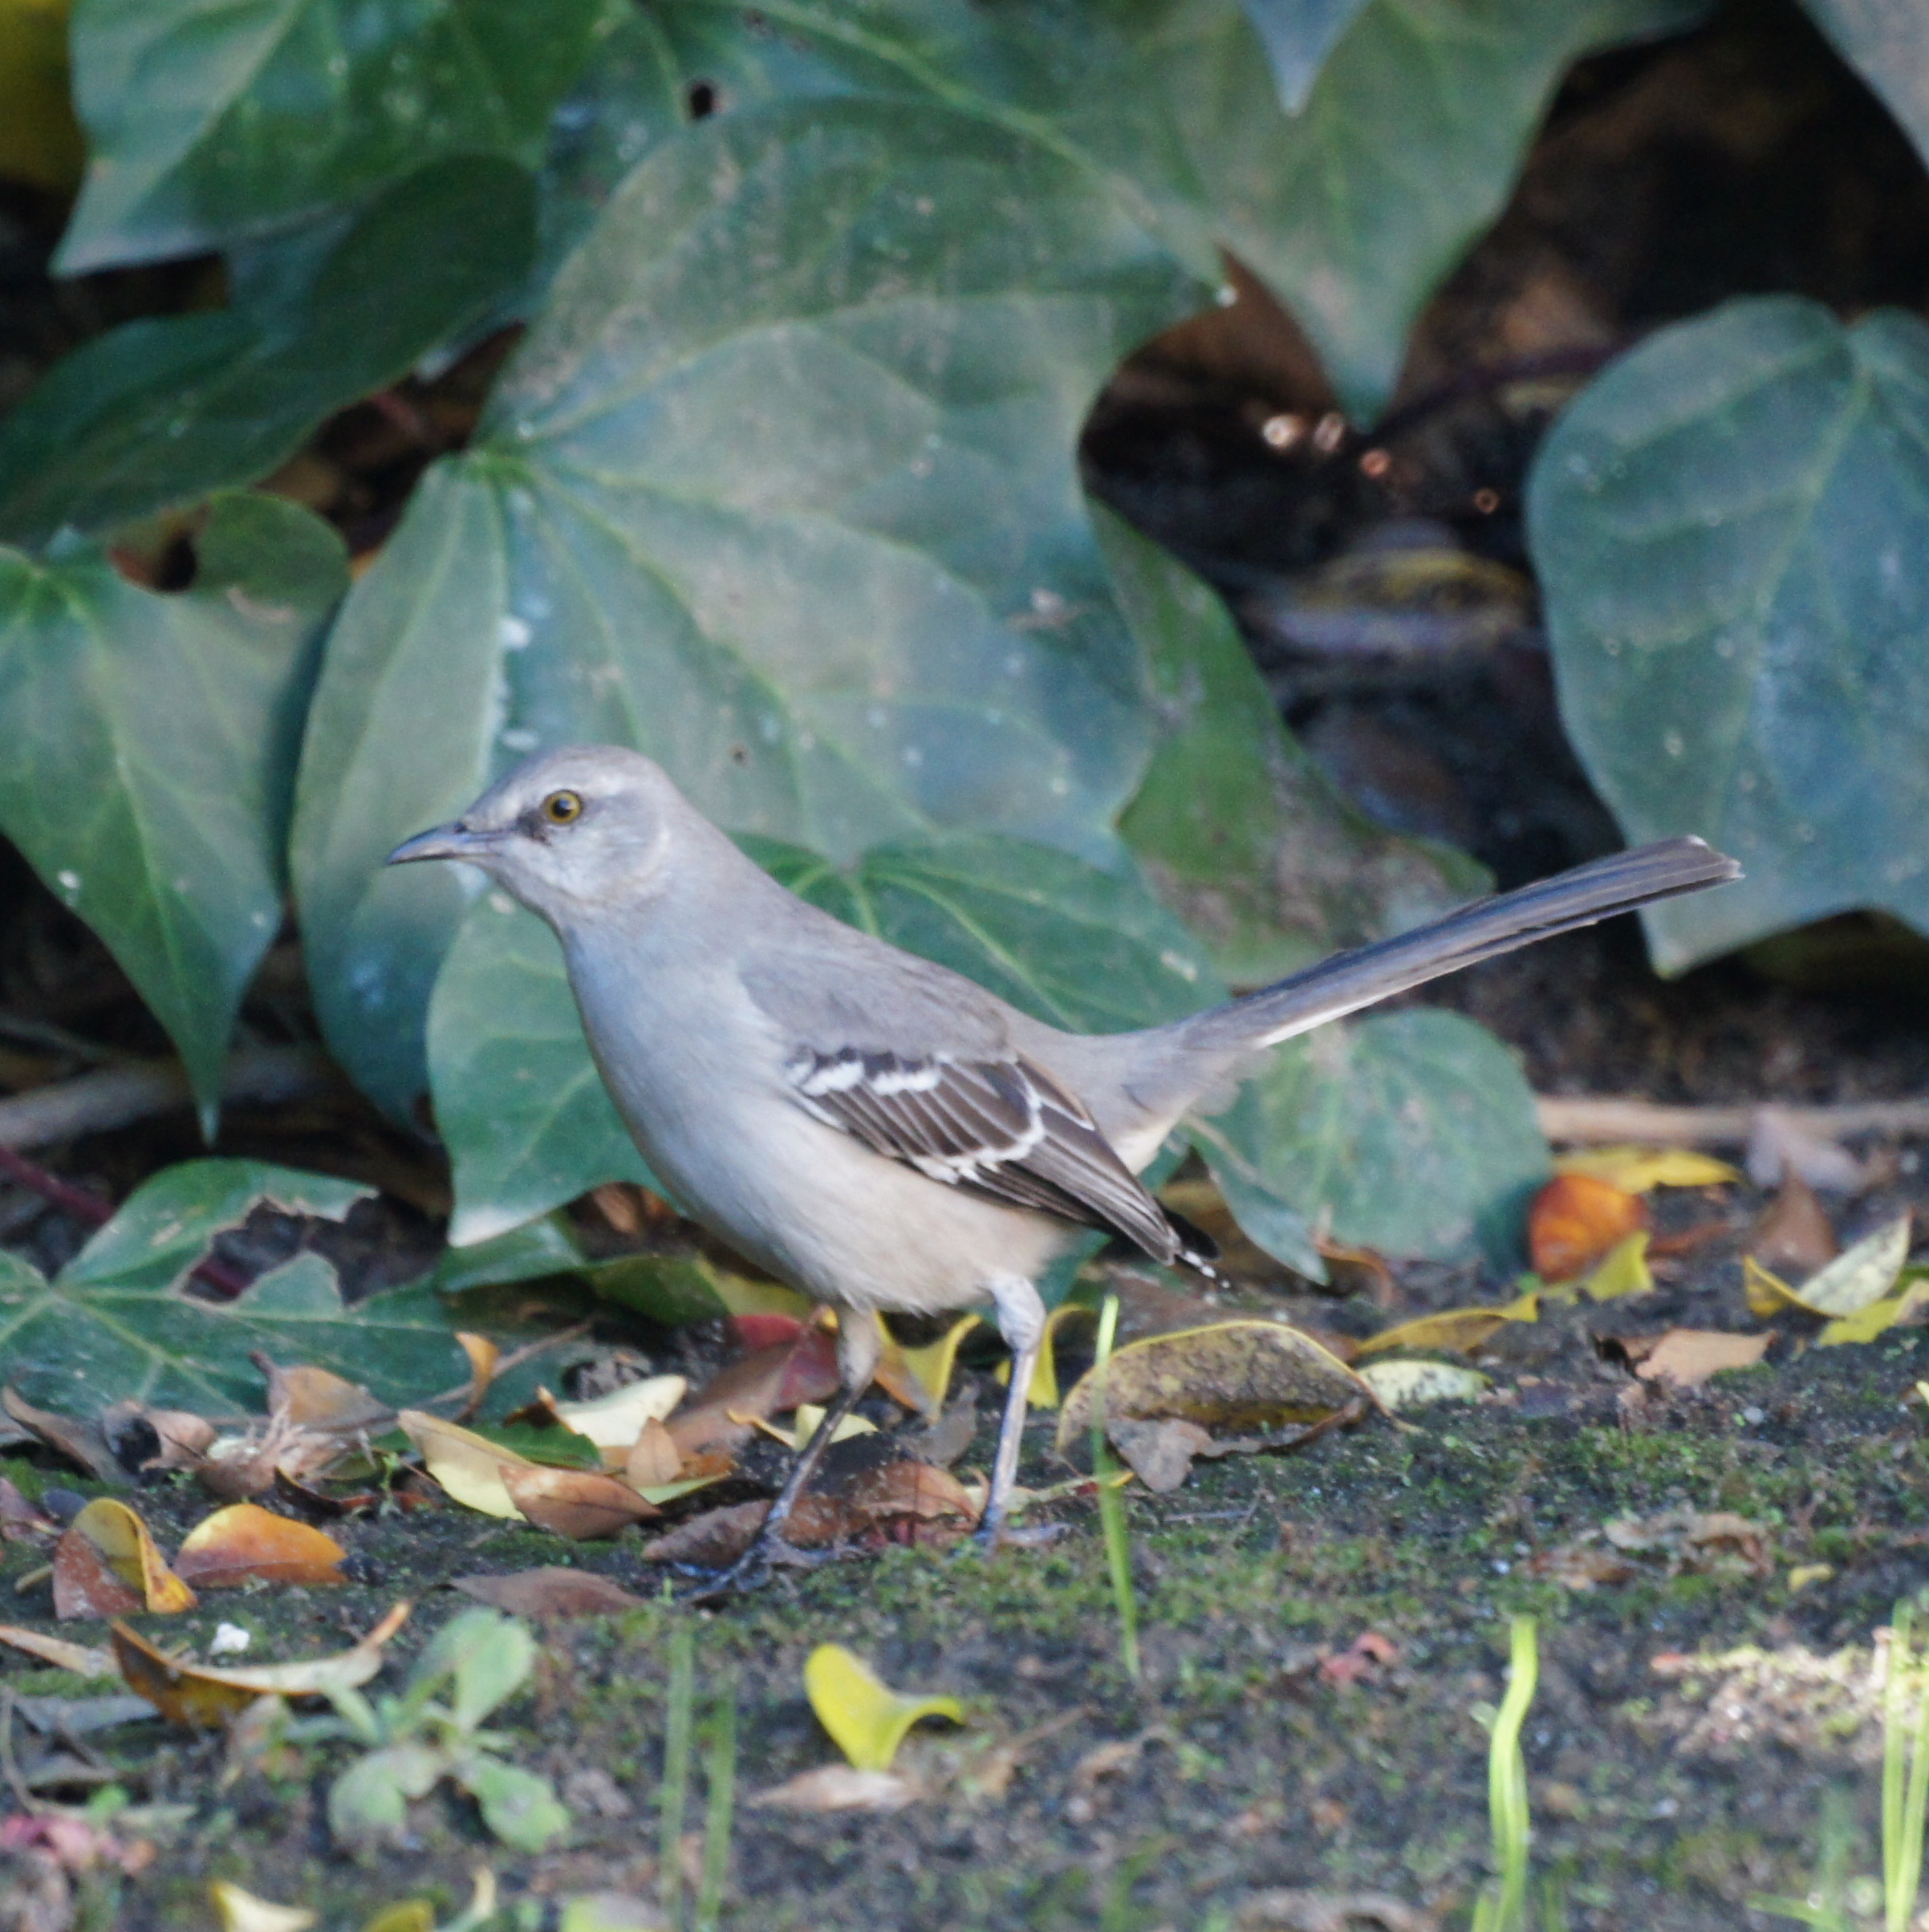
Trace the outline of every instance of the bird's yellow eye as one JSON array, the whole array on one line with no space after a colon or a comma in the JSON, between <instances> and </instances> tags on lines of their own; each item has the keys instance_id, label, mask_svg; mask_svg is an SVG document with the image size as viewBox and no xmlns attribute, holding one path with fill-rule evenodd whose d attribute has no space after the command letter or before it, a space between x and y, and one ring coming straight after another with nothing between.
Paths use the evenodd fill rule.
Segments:
<instances>
[{"instance_id":1,"label":"bird's yellow eye","mask_svg":"<svg viewBox=\"0 0 1929 1932\"><path fill-rule=\"evenodd\" d=\"M571 790L560 790L551 794L544 801L542 808L544 816L551 822L557 825L567 825L579 818L583 810L583 801L579 794Z\"/></svg>"}]
</instances>

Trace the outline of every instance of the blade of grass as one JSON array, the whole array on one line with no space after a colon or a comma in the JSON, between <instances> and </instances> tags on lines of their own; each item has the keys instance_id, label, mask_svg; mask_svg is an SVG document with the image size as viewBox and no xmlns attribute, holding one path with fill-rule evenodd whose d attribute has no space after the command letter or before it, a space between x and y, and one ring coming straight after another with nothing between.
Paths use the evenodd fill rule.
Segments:
<instances>
[{"instance_id":1,"label":"blade of grass","mask_svg":"<svg viewBox=\"0 0 1929 1932\"><path fill-rule=\"evenodd\" d=\"M1512 1622L1510 1666L1507 1690L1492 1723L1488 1764L1490 1826L1499 1883L1484 1886L1476 1903L1472 1920L1473 1932L1525 1932L1530 1819L1525 1762L1520 1743L1521 1729L1537 1683L1537 1625L1533 1617L1517 1616Z\"/></svg>"},{"instance_id":2,"label":"blade of grass","mask_svg":"<svg viewBox=\"0 0 1929 1932\"><path fill-rule=\"evenodd\" d=\"M1119 1622L1121 1658L1124 1668L1135 1686L1140 1681L1141 1668L1137 1634L1136 1605L1131 1573L1129 1544L1123 1503L1112 1478L1115 1473L1106 1436L1107 1380L1116 1329L1119 1305L1116 1295L1107 1295L1102 1307L1099 1326L1091 1415L1091 1455L1098 1488L1098 1504L1111 1582Z\"/></svg>"},{"instance_id":3,"label":"blade of grass","mask_svg":"<svg viewBox=\"0 0 1929 1932\"><path fill-rule=\"evenodd\" d=\"M1919 1891L1923 1854L1925 1807L1929 1800L1929 1686L1912 1640L1912 1607L1906 1601L1898 1605L1894 1614L1884 1701L1885 1742L1882 1792L1882 1832L1886 1932L1908 1932ZM1911 1692L1914 1694L1913 1719L1910 1715Z\"/></svg>"},{"instance_id":4,"label":"blade of grass","mask_svg":"<svg viewBox=\"0 0 1929 1932\"><path fill-rule=\"evenodd\" d=\"M671 1926L680 1923L683 1865L681 1853L687 1804L694 1695L694 1640L689 1623L680 1620L672 1629L670 1642L670 1672L664 1736L664 1769L660 1795L659 1901Z\"/></svg>"},{"instance_id":5,"label":"blade of grass","mask_svg":"<svg viewBox=\"0 0 1929 1932\"><path fill-rule=\"evenodd\" d=\"M701 1881L694 1922L694 1932L717 1932L729 1873L733 1818L737 1714L737 1691L733 1682L720 1701L714 1717L706 1764L708 1789Z\"/></svg>"}]
</instances>

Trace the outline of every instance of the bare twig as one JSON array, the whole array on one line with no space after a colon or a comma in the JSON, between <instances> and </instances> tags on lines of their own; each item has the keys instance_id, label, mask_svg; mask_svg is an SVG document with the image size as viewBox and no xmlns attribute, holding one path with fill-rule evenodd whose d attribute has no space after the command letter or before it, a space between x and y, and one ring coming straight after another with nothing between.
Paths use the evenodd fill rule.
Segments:
<instances>
[{"instance_id":1,"label":"bare twig","mask_svg":"<svg viewBox=\"0 0 1929 1932\"><path fill-rule=\"evenodd\" d=\"M1797 1106L1765 1102L1728 1106L1667 1106L1633 1098L1538 1096L1536 1106L1543 1133L1557 1143L1741 1146L1749 1143L1760 1115L1773 1114L1800 1131L1832 1141L1862 1135L1929 1136L1929 1100L1859 1102L1830 1106Z\"/></svg>"},{"instance_id":2,"label":"bare twig","mask_svg":"<svg viewBox=\"0 0 1929 1932\"><path fill-rule=\"evenodd\" d=\"M0 1144L0 1174L89 1226L99 1227L112 1217L114 1205L87 1190L77 1187L15 1153L10 1148Z\"/></svg>"},{"instance_id":3,"label":"bare twig","mask_svg":"<svg viewBox=\"0 0 1929 1932\"><path fill-rule=\"evenodd\" d=\"M0 1149L35 1147L122 1126L192 1104L193 1097L187 1074L178 1061L131 1061L0 1100ZM331 1084L335 1075L319 1049L303 1045L249 1049L235 1055L226 1070L223 1098L229 1102L275 1102L308 1095Z\"/></svg>"}]
</instances>

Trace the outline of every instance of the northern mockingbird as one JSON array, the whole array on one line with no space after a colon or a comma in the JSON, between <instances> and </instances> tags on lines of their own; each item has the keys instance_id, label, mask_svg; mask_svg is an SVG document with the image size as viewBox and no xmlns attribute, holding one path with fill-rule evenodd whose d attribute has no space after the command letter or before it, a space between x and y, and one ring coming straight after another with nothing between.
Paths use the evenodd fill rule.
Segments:
<instances>
[{"instance_id":1,"label":"northern mockingbird","mask_svg":"<svg viewBox=\"0 0 1929 1932\"><path fill-rule=\"evenodd\" d=\"M400 845L389 862L453 858L473 863L550 923L560 941L591 1054L640 1151L684 1212L775 1276L839 1309L840 1395L795 1465L737 1581L757 1572L841 1419L870 1382L881 1346L873 1312L936 1313L989 1301L1014 1362L981 1532L994 1543L1009 1500L1045 1312L1034 1283L1079 1231L1094 1228L1126 1239L1157 1262L1210 1263L1209 1248L1136 1178L1188 1109L1237 1074L1257 1051L1458 968L1650 902L1738 879L1736 863L1691 837L1653 844L1460 909L1421 928L1340 955L1271 987L1161 1027L1103 1037L1068 1034L1029 1017L963 976L844 924L780 887L689 803L656 763L629 749L587 746L537 756L510 773L458 818Z\"/></svg>"}]
</instances>

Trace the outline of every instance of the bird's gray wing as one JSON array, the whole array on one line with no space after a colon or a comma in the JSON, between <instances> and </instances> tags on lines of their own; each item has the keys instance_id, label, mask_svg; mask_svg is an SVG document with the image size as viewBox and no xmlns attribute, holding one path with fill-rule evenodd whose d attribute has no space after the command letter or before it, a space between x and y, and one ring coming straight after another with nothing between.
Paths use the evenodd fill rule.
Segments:
<instances>
[{"instance_id":1,"label":"bird's gray wing","mask_svg":"<svg viewBox=\"0 0 1929 1932\"><path fill-rule=\"evenodd\" d=\"M851 1134L882 1155L905 1163L936 1182L1121 1235L1159 1262L1210 1260L1209 1243L1174 1220L1123 1163L1082 1104L1038 1066L1018 1056L971 1060L851 1047L830 1052L803 1048L786 1067L797 1102L818 1119Z\"/></svg>"}]
</instances>

